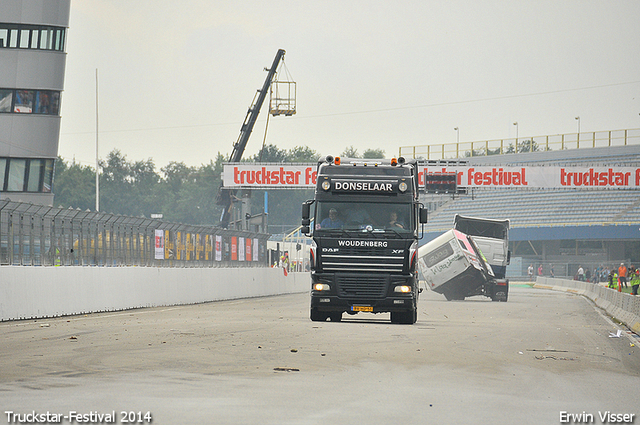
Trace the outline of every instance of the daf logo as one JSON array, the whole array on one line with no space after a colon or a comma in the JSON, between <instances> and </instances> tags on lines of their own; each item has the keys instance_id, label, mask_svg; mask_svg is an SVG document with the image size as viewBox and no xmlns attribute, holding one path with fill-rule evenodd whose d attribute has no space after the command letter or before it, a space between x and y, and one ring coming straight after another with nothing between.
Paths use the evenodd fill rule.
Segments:
<instances>
[{"instance_id":1,"label":"daf logo","mask_svg":"<svg viewBox=\"0 0 640 425\"><path fill-rule=\"evenodd\" d=\"M403 253L404 250L402 249L393 249L392 252L392 254L399 254Z\"/></svg>"},{"instance_id":2,"label":"daf logo","mask_svg":"<svg viewBox=\"0 0 640 425\"><path fill-rule=\"evenodd\" d=\"M323 247L321 252L334 253L339 251L339 248L331 248Z\"/></svg>"}]
</instances>

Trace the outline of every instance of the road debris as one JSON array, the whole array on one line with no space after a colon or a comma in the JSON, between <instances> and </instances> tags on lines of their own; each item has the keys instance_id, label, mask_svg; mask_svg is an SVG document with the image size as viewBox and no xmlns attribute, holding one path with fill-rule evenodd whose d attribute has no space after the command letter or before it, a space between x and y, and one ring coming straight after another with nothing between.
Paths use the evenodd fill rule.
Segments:
<instances>
[{"instance_id":1,"label":"road debris","mask_svg":"<svg viewBox=\"0 0 640 425\"><path fill-rule=\"evenodd\" d=\"M622 334L622 331L618 329L616 333L610 332L609 333L609 337L612 338L620 338Z\"/></svg>"},{"instance_id":2,"label":"road debris","mask_svg":"<svg viewBox=\"0 0 640 425\"><path fill-rule=\"evenodd\" d=\"M301 371L297 368L285 367L277 367L272 370L276 371L293 372L297 372Z\"/></svg>"},{"instance_id":3,"label":"road debris","mask_svg":"<svg viewBox=\"0 0 640 425\"><path fill-rule=\"evenodd\" d=\"M559 357L553 356L548 356L543 355L534 357L539 360L550 359L557 360L574 361L578 359L576 358Z\"/></svg>"}]
</instances>

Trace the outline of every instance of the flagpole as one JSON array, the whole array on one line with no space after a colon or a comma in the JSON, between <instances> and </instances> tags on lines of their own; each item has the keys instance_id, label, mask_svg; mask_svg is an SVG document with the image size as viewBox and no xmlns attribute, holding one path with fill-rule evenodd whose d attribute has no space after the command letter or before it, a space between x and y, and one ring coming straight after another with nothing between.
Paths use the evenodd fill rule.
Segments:
<instances>
[{"instance_id":1,"label":"flagpole","mask_svg":"<svg viewBox=\"0 0 640 425\"><path fill-rule=\"evenodd\" d=\"M96 169L95 177L96 181L96 201L95 206L96 212L99 212L99 149L98 151L99 143L98 135L99 131L98 110L98 69L96 69L96 157L95 161Z\"/></svg>"}]
</instances>

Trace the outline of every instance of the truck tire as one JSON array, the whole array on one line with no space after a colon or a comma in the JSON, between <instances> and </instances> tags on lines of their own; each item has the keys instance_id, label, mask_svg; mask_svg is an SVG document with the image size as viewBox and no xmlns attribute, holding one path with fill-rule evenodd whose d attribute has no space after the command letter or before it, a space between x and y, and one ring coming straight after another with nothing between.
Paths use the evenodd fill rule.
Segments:
<instances>
[{"instance_id":1,"label":"truck tire","mask_svg":"<svg viewBox=\"0 0 640 425\"><path fill-rule=\"evenodd\" d=\"M465 297L464 295L460 295L456 293L446 292L447 293L443 293L447 301L457 300L458 301L464 301Z\"/></svg>"},{"instance_id":2,"label":"truck tire","mask_svg":"<svg viewBox=\"0 0 640 425\"><path fill-rule=\"evenodd\" d=\"M315 308L311 308L310 311L310 317L311 321L326 321L329 316L328 313L319 311Z\"/></svg>"},{"instance_id":3,"label":"truck tire","mask_svg":"<svg viewBox=\"0 0 640 425\"><path fill-rule=\"evenodd\" d=\"M412 310L404 312L391 312L391 322L398 324L408 324L410 325L416 323L417 319L417 308L413 308Z\"/></svg>"},{"instance_id":4,"label":"truck tire","mask_svg":"<svg viewBox=\"0 0 640 425\"><path fill-rule=\"evenodd\" d=\"M492 301L497 302L507 302L508 300L509 284L508 280L499 280L499 281L504 283L499 286L494 282L491 287L491 297ZM506 285L504 284L506 282Z\"/></svg>"},{"instance_id":5,"label":"truck tire","mask_svg":"<svg viewBox=\"0 0 640 425\"><path fill-rule=\"evenodd\" d=\"M331 322L340 322L342 318L342 312L335 312L329 314L329 319L330 317Z\"/></svg>"}]
</instances>

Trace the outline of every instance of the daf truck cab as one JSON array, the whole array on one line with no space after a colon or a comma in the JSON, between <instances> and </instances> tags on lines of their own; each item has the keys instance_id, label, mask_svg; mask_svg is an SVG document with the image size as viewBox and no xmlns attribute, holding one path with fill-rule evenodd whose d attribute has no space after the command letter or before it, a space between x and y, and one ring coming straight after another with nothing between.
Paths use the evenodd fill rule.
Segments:
<instances>
[{"instance_id":1,"label":"daf truck cab","mask_svg":"<svg viewBox=\"0 0 640 425\"><path fill-rule=\"evenodd\" d=\"M417 163L402 158L386 160L342 159L328 156L319 161L317 169L317 182L314 199L304 202L302 208L302 231L313 239L310 255L311 281L310 317L312 321L340 321L344 312L351 315L363 312L376 313L389 312L392 323L413 324L417 319L417 304L419 292L417 269L418 226L427 221L427 211L418 201Z\"/></svg>"}]
</instances>

